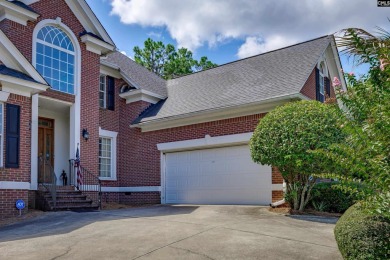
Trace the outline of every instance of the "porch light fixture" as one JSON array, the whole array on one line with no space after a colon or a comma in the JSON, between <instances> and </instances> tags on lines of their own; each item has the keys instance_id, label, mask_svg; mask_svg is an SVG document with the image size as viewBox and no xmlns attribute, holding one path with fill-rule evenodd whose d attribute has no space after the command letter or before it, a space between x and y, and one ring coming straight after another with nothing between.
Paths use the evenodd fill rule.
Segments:
<instances>
[{"instance_id":1,"label":"porch light fixture","mask_svg":"<svg viewBox=\"0 0 390 260\"><path fill-rule=\"evenodd\" d=\"M89 138L89 133L87 129L83 129L82 134L82 136L87 142Z\"/></svg>"}]
</instances>

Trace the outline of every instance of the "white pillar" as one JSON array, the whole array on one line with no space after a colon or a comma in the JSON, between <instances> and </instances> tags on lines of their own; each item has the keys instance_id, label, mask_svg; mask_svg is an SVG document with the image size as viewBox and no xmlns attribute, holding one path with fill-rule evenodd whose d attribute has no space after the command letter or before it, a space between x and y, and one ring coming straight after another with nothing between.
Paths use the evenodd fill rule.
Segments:
<instances>
[{"instance_id":1,"label":"white pillar","mask_svg":"<svg viewBox=\"0 0 390 260\"><path fill-rule=\"evenodd\" d=\"M31 117L31 185L30 189L33 190L37 190L38 188L38 113L39 115L38 110L39 94L34 94L36 95L32 95L31 112L32 116Z\"/></svg>"}]
</instances>

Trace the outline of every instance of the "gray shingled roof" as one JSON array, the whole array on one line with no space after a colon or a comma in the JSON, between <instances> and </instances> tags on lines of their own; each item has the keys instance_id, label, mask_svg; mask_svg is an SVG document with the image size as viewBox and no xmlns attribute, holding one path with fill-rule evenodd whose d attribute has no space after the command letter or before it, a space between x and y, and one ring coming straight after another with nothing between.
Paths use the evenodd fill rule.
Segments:
<instances>
[{"instance_id":1,"label":"gray shingled roof","mask_svg":"<svg viewBox=\"0 0 390 260\"><path fill-rule=\"evenodd\" d=\"M115 65L119 67L121 72L123 73L132 80L132 82L140 88L161 95L165 97L167 96L166 85L166 81L154 73L149 71L144 67L138 64L125 55L119 52L115 52L106 56L108 57L104 60L111 64Z\"/></svg>"},{"instance_id":2,"label":"gray shingled roof","mask_svg":"<svg viewBox=\"0 0 390 260\"><path fill-rule=\"evenodd\" d=\"M266 53L229 63L215 68L167 81L168 98L152 106L137 118L132 124L142 123L158 119L164 119L187 114L227 107L231 107L260 102L272 98L299 93L319 59L331 41L333 36L325 36L316 39Z\"/></svg>"},{"instance_id":3,"label":"gray shingled roof","mask_svg":"<svg viewBox=\"0 0 390 260\"><path fill-rule=\"evenodd\" d=\"M0 65L0 74L10 76L24 80L32 82L39 83L29 76L23 73L13 69L9 68L4 65Z\"/></svg>"}]
</instances>

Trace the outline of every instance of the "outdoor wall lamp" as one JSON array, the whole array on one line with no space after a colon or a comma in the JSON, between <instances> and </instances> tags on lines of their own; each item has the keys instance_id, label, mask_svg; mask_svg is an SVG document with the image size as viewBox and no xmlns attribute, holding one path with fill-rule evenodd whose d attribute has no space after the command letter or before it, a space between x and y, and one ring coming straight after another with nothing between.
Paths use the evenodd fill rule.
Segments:
<instances>
[{"instance_id":1,"label":"outdoor wall lamp","mask_svg":"<svg viewBox=\"0 0 390 260\"><path fill-rule=\"evenodd\" d=\"M89 133L87 129L83 129L82 134L82 136L87 142L89 138Z\"/></svg>"}]
</instances>

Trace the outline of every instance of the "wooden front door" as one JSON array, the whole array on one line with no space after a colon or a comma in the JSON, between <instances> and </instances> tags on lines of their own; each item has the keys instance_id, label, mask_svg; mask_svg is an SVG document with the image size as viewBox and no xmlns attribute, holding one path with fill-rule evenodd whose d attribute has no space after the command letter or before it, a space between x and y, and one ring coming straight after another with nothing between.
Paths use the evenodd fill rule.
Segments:
<instances>
[{"instance_id":1,"label":"wooden front door","mask_svg":"<svg viewBox=\"0 0 390 260\"><path fill-rule=\"evenodd\" d=\"M39 165L39 170L38 179L39 183L50 183L52 179L51 176L51 170L54 166L54 119L38 118L38 154L40 162Z\"/></svg>"}]
</instances>

